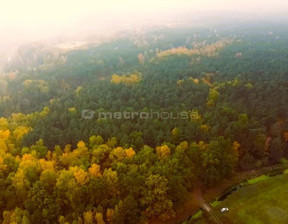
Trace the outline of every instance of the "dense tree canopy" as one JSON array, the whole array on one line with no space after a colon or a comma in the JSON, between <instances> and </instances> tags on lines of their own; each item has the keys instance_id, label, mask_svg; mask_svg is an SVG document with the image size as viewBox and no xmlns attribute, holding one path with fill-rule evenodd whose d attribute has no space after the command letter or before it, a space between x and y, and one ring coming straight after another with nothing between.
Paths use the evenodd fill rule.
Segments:
<instances>
[{"instance_id":1,"label":"dense tree canopy","mask_svg":"<svg viewBox=\"0 0 288 224\"><path fill-rule=\"evenodd\" d=\"M75 223L119 224L140 223L155 217L164 221L174 216L177 209L185 202L188 192L200 183L204 186L210 186L238 172L284 162L288 154L288 125L286 108L288 101L287 28L277 24L253 25L225 29L220 26L215 29L185 28L152 30L142 35L123 35L95 46L52 55L37 47L25 47L20 49L17 56L26 58L22 63L12 62L6 66L6 70L0 78L0 223L41 223L45 221L64 224Z\"/></svg>"}]
</instances>

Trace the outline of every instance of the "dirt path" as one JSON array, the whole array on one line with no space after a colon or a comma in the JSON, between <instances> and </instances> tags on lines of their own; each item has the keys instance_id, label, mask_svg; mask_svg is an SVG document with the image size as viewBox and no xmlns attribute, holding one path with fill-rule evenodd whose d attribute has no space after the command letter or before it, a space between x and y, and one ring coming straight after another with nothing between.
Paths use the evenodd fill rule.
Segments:
<instances>
[{"instance_id":1,"label":"dirt path","mask_svg":"<svg viewBox=\"0 0 288 224\"><path fill-rule=\"evenodd\" d=\"M213 207L208 203L207 203L203 197L202 191L200 186L198 186L195 190L195 198L198 202L200 204L200 208L205 212L211 217L211 220L213 220L215 224L223 224L221 220L218 216Z\"/></svg>"}]
</instances>

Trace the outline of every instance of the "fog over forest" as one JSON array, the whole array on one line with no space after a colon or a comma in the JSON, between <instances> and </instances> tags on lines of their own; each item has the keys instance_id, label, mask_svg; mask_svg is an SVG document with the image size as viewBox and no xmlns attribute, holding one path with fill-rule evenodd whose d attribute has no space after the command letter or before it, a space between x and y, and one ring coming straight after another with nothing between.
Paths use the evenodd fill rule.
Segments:
<instances>
[{"instance_id":1,"label":"fog over forest","mask_svg":"<svg viewBox=\"0 0 288 224\"><path fill-rule=\"evenodd\" d=\"M0 66L9 61L19 46L30 42L45 41L55 44L55 42L86 40L90 38L114 34L118 31L130 29L139 31L144 27L161 25L168 26L172 24L185 24L191 26L205 25L217 21L230 21L237 18L255 20L272 20L283 17L288 8L288 2L283 0L269 1L237 1L219 0L215 1L207 0L202 1L198 0L192 1L185 0L175 1L171 0L167 1L160 0L156 1L133 1L129 0L119 1L114 0L102 1L94 1L90 0L78 1L71 1L65 0L60 2L55 0L44 2L33 0L28 0L24 1L8 1L3 4L0 11Z\"/></svg>"}]
</instances>

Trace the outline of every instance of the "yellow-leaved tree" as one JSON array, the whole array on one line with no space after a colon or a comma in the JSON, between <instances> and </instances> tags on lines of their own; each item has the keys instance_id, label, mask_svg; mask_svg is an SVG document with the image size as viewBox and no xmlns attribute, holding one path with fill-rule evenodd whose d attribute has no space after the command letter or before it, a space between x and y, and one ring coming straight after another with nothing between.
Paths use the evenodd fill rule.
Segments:
<instances>
[{"instance_id":1,"label":"yellow-leaved tree","mask_svg":"<svg viewBox=\"0 0 288 224\"><path fill-rule=\"evenodd\" d=\"M156 152L160 159L164 159L167 158L171 155L171 151L169 147L166 145L161 145L163 146L159 146L156 148Z\"/></svg>"},{"instance_id":2,"label":"yellow-leaved tree","mask_svg":"<svg viewBox=\"0 0 288 224\"><path fill-rule=\"evenodd\" d=\"M82 169L80 169L74 173L74 176L78 184L79 183L81 185L83 185L89 182L89 177L87 173L88 172L86 172Z\"/></svg>"},{"instance_id":3,"label":"yellow-leaved tree","mask_svg":"<svg viewBox=\"0 0 288 224\"><path fill-rule=\"evenodd\" d=\"M100 165L93 163L95 164L92 164L90 168L88 170L91 176L94 177L100 177L102 176L100 168Z\"/></svg>"}]
</instances>

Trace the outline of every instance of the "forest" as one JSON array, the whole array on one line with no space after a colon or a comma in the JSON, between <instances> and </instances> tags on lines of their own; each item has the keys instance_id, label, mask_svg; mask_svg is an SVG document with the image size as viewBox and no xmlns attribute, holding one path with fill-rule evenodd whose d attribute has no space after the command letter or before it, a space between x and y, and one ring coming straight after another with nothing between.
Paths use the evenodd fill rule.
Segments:
<instances>
[{"instance_id":1,"label":"forest","mask_svg":"<svg viewBox=\"0 0 288 224\"><path fill-rule=\"evenodd\" d=\"M174 217L177 211L185 202L189 193L198 185L208 188L232 176L236 173L288 162L288 121L287 117L288 89L288 26L274 22L257 22L225 27L219 24L204 28L186 27L149 29L144 32L130 32L122 33L99 44L64 52L49 50L33 43L22 46L12 61L7 63L0 77L0 222L4 224L32 224L36 223L85 224L149 224L151 219L164 222ZM152 111L173 116L168 119L161 117L132 117L128 119L111 117L99 117L95 114L136 113L148 113ZM95 116L83 117L83 111L92 111Z\"/></svg>"}]
</instances>

